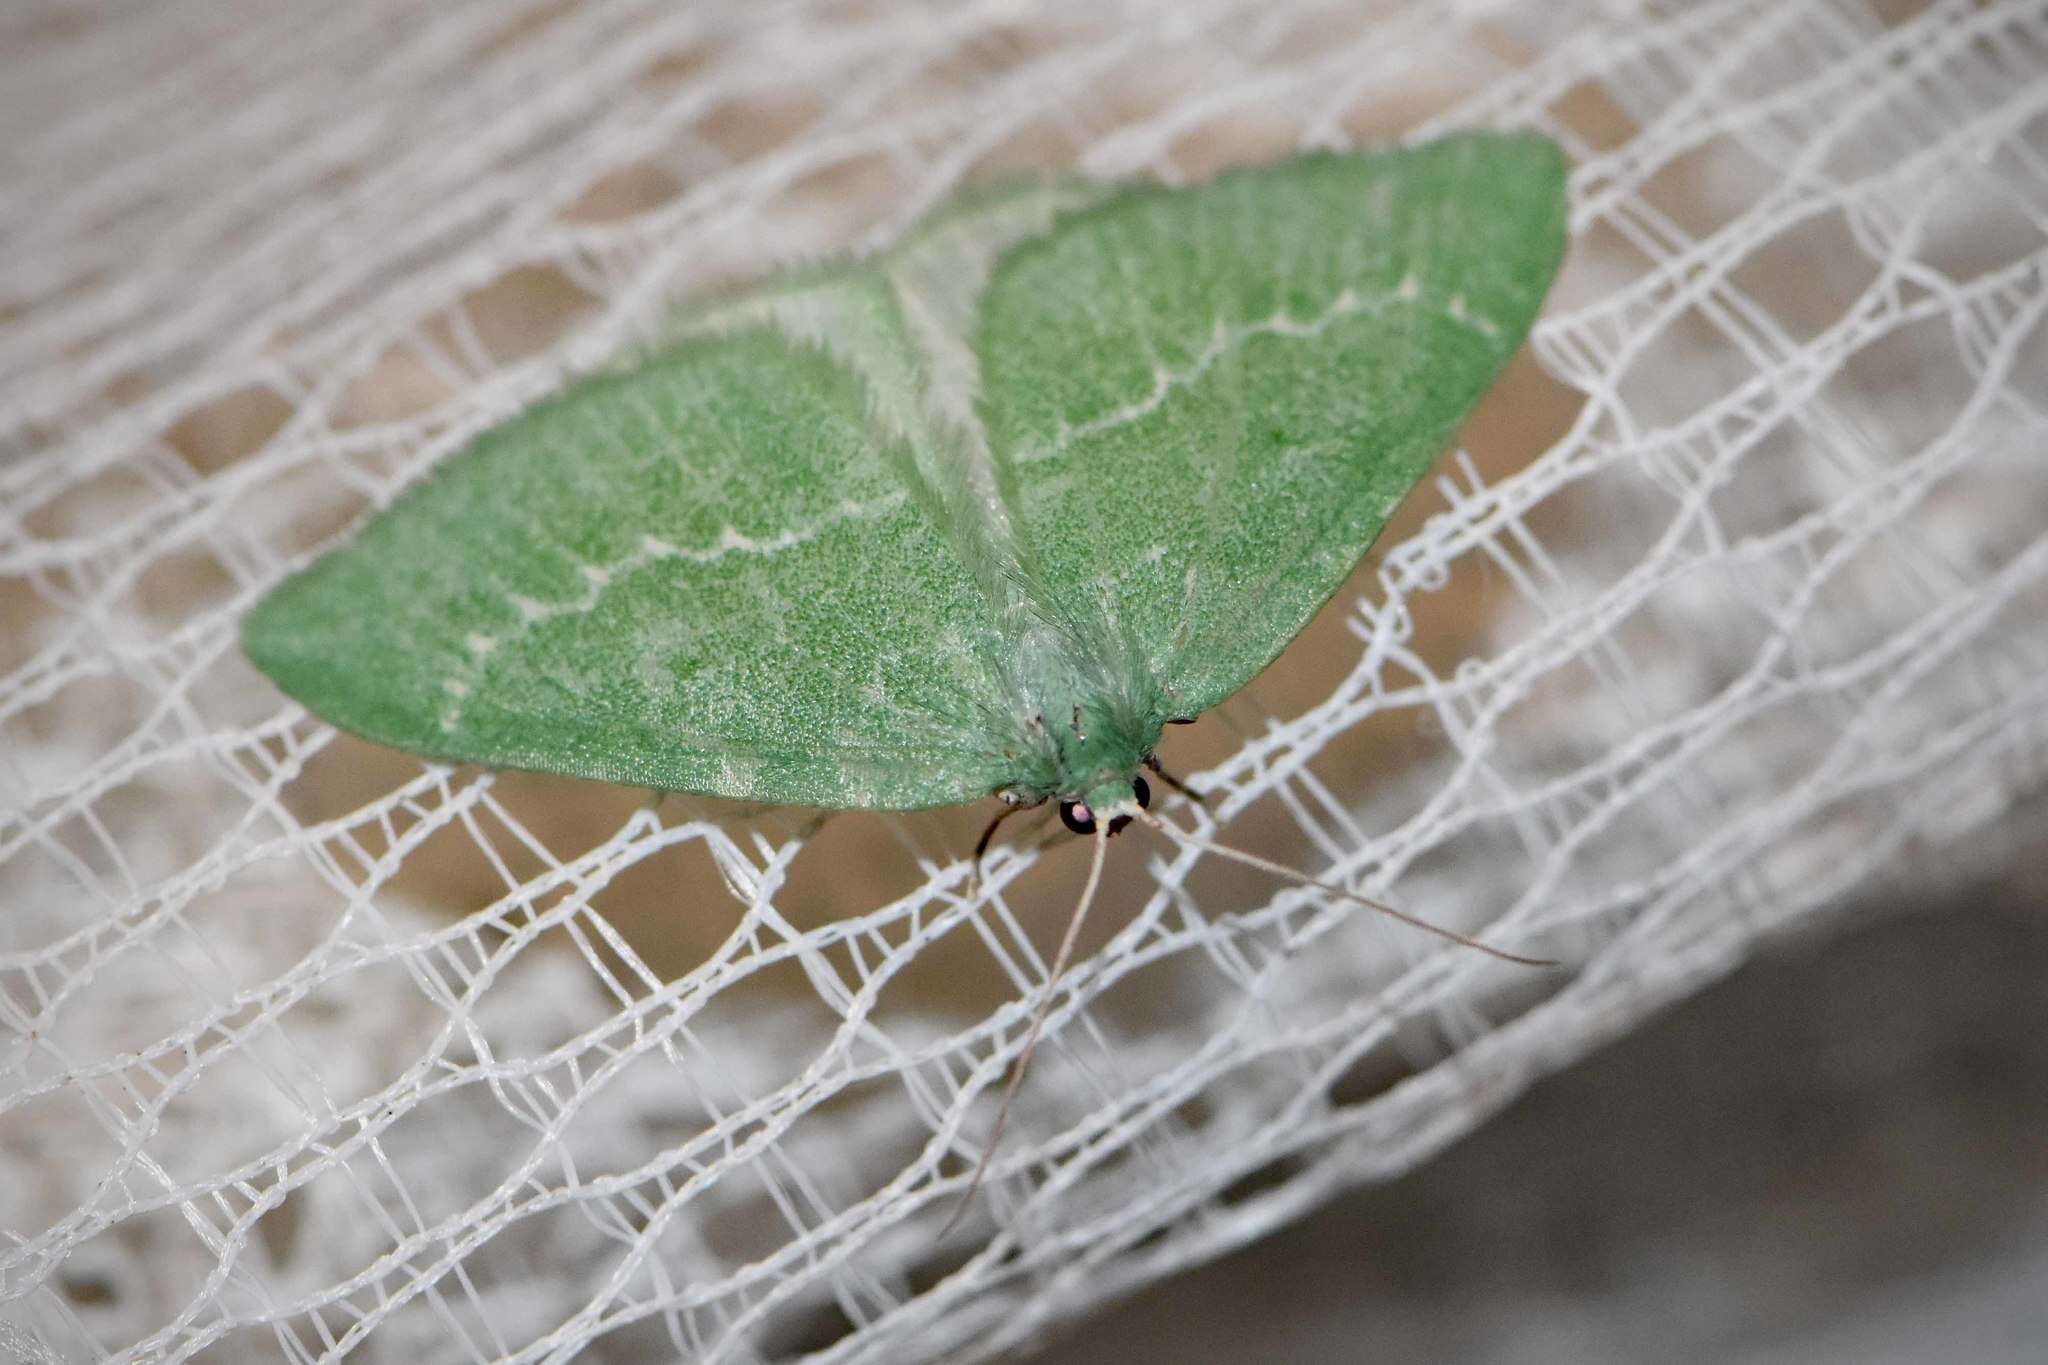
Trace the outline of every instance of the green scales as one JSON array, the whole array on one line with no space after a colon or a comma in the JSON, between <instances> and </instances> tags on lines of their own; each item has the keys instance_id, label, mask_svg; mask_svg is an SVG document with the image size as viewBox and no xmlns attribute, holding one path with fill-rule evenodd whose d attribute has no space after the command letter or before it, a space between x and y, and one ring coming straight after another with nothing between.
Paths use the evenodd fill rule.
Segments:
<instances>
[{"instance_id":1,"label":"green scales","mask_svg":"<svg viewBox=\"0 0 2048 1365\"><path fill-rule=\"evenodd\" d=\"M800 269L686 312L662 343L531 408L473 441L340 547L278 586L244 622L245 651L287 693L339 728L427 756L771 803L906 810L1002 797L1014 808L1056 801L1070 829L1097 835L1094 888L1107 835L1147 805L1146 769L1164 724L1197 718L1265 668L1334 592L1526 335L1563 254L1565 161L1553 143L1535 136L1460 134L1404 150L1308 154L1183 189L1056 182L971 193L931 215L891 250L850 264Z\"/></svg>"}]
</instances>

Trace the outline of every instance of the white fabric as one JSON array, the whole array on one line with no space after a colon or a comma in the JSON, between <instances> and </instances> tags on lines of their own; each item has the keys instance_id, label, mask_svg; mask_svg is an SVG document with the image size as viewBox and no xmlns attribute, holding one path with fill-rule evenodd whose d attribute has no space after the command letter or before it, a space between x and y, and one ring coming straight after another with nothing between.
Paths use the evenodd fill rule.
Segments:
<instances>
[{"instance_id":1,"label":"white fabric","mask_svg":"<svg viewBox=\"0 0 2048 1365\"><path fill-rule=\"evenodd\" d=\"M1001 1355L1096 1303L1276 1229L1345 1184L1409 1169L1543 1075L1748 957L1768 931L1868 905L1897 878L1960 886L2026 831L2013 813L2048 770L2048 23L2033 0L1899 7L1846 0L974 3L925 5L156 0L95 10L24 4L0 22L0 384L0 1342L27 1359L727 1360L960 1361ZM667 301L800 255L879 241L970 178L1032 168L1183 179L1230 162L1471 124L1545 129L1571 152L1574 248L1531 349L1369 576L1252 692L1207 720L1213 811L1181 822L1568 967L1513 970L1333 902L1126 835L981 1200L946 1244L934 1246L1021 1037L1083 855L1027 828L991 856L983 901L966 900L975 814L809 819L426 764L342 738L289 705L238 655L235 620L270 583L484 426L656 329Z\"/></svg>"}]
</instances>

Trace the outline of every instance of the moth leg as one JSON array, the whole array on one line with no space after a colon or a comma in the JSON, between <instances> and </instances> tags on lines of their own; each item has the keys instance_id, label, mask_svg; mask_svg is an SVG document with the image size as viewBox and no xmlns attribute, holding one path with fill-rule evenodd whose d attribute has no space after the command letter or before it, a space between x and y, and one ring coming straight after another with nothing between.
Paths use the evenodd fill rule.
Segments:
<instances>
[{"instance_id":1,"label":"moth leg","mask_svg":"<svg viewBox=\"0 0 2048 1365\"><path fill-rule=\"evenodd\" d=\"M1155 754L1147 754L1143 760L1144 765L1173 789L1198 804L1205 804L1206 799L1204 794L1190 787L1163 769Z\"/></svg>"},{"instance_id":2,"label":"moth leg","mask_svg":"<svg viewBox=\"0 0 2048 1365\"><path fill-rule=\"evenodd\" d=\"M1003 807L986 826L975 847L969 885L970 900L978 889L981 876L982 860L998 827L1012 815L1026 809L1035 808L1040 802L1023 803L1005 798Z\"/></svg>"}]
</instances>

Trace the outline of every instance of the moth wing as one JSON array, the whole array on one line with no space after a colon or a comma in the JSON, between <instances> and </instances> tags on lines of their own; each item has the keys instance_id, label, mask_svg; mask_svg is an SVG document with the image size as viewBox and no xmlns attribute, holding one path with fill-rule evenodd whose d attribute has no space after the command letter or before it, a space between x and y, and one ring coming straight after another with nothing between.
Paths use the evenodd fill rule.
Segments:
<instances>
[{"instance_id":1,"label":"moth wing","mask_svg":"<svg viewBox=\"0 0 2048 1365\"><path fill-rule=\"evenodd\" d=\"M973 800L1001 784L1002 759L989 751L987 712L999 700L985 663L994 642L986 602L933 523L900 450L877 436L861 382L822 353L757 330L678 345L627 372L591 378L480 437L337 551L280 585L244 622L246 653L288 693L336 726L429 756L769 802L907 808Z\"/></svg>"},{"instance_id":2,"label":"moth wing","mask_svg":"<svg viewBox=\"0 0 2048 1365\"><path fill-rule=\"evenodd\" d=\"M1060 220L1048 235L1014 249L999 262L983 304L978 342L984 422L1008 499L1050 594L1108 603L1139 664L1165 685L1167 717L1192 717L1230 695L1263 669L1333 593L1523 338L1561 259L1564 237L1564 162L1555 145L1539 137L1461 134L1407 151L1317 155L1224 175L1196 189L1132 189Z\"/></svg>"}]
</instances>

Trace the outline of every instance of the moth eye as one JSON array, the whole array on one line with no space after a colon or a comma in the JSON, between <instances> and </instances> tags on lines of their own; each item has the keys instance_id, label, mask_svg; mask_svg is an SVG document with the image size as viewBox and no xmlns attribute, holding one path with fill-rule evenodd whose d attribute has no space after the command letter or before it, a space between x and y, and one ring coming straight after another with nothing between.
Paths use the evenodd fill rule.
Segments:
<instances>
[{"instance_id":1,"label":"moth eye","mask_svg":"<svg viewBox=\"0 0 2048 1365\"><path fill-rule=\"evenodd\" d=\"M1138 804L1141 809L1149 809L1150 798L1151 794L1149 787L1143 776L1133 776L1133 790Z\"/></svg>"},{"instance_id":2,"label":"moth eye","mask_svg":"<svg viewBox=\"0 0 2048 1365\"><path fill-rule=\"evenodd\" d=\"M1071 832L1080 835L1090 835L1096 831L1096 823L1092 811L1083 803L1076 801L1065 801L1060 803L1059 812L1062 821Z\"/></svg>"}]
</instances>

